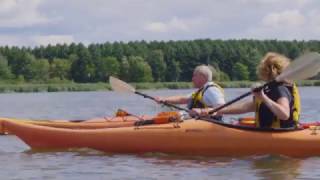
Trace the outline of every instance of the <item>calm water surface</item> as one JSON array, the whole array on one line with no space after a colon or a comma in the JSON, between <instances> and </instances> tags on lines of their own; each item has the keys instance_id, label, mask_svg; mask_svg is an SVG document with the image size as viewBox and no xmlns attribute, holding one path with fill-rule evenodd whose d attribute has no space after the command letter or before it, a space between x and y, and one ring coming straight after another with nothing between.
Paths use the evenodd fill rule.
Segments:
<instances>
[{"instance_id":1,"label":"calm water surface","mask_svg":"<svg viewBox=\"0 0 320 180\"><path fill-rule=\"evenodd\" d=\"M212 157L176 156L164 154L123 155L119 154L108 154L88 149L72 150L60 152L33 152L21 141L14 136L0 136L0 161L2 165L0 169L0 179L66 179L70 180L77 179L179 179L277 179L320 179L320 156L300 159L280 156L253 156L237 158L233 157ZM145 114L153 114L164 110L164 108L149 100L133 94L119 94L112 92L60 92L58 93L42 93L0 94L0 117L6 117L40 119L85 119L104 116L112 116L118 108L126 109L128 112L140 115ZM302 101L302 121L320 120L320 103L319 88L314 87L300 88ZM159 91L144 91L151 95L171 95L191 92L193 90L163 90ZM225 93L229 100L246 92L249 89L226 89Z\"/></svg>"}]
</instances>

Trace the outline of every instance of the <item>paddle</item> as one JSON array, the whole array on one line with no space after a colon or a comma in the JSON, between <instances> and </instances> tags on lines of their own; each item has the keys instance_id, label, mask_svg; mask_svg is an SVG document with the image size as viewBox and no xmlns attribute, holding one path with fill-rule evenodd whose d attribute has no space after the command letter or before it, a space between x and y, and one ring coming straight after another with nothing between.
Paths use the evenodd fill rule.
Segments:
<instances>
[{"instance_id":1,"label":"paddle","mask_svg":"<svg viewBox=\"0 0 320 180\"><path fill-rule=\"evenodd\" d=\"M109 82L111 86L111 87L114 91L128 93L135 93L135 94L143 96L144 98L148 98L157 102L158 102L155 98L146 94L136 91L134 87L133 87L127 83L119 79L112 76L109 77ZM189 110L175 105L170 103L164 102L159 102L162 104L166 106L172 107L176 109L181 110L188 112L189 112Z\"/></svg>"},{"instance_id":2,"label":"paddle","mask_svg":"<svg viewBox=\"0 0 320 180\"><path fill-rule=\"evenodd\" d=\"M320 54L316 52L311 52L303 55L294 60L281 74L276 77L276 79L261 86L255 89L260 89L260 90L264 88L273 84L276 84L284 80L290 80L294 81L299 80L303 80L314 76L317 75L320 70ZM251 94L252 92L250 91L216 108L210 111L209 110L209 114L212 114L236 102Z\"/></svg>"}]
</instances>

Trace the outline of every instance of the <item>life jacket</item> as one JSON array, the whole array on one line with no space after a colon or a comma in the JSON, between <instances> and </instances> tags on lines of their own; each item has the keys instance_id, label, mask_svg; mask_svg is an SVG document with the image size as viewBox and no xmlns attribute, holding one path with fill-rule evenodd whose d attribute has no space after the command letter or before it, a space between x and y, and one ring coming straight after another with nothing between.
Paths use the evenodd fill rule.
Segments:
<instances>
[{"instance_id":1,"label":"life jacket","mask_svg":"<svg viewBox=\"0 0 320 180\"><path fill-rule=\"evenodd\" d=\"M289 105L290 107L290 115L289 120L281 120L274 115L274 120L273 118L272 123L271 127L274 128L286 128L286 124L292 125L292 123L294 127L297 127L300 116L301 109L300 98L299 92L297 87L295 83L292 83L294 84L289 86L287 85L284 86L287 87L293 98ZM255 115L255 121L256 127L260 127L260 121L259 112L260 106L262 103L262 101L260 100L255 99L255 108L256 106Z\"/></svg>"},{"instance_id":2,"label":"life jacket","mask_svg":"<svg viewBox=\"0 0 320 180\"><path fill-rule=\"evenodd\" d=\"M200 88L200 89L193 93L191 97L192 97L191 101L188 105L188 109L197 108L205 108L209 106L207 105L206 105L203 99L203 96L206 90L211 87L217 87L223 95L224 93L223 88L221 87L217 84L213 82L210 82L210 84L202 88Z\"/></svg>"}]
</instances>

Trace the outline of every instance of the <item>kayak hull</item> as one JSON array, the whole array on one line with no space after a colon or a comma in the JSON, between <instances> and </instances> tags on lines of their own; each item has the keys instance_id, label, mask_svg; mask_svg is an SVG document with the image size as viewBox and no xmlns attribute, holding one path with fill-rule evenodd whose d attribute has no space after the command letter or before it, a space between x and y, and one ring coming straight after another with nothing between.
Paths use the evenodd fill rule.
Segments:
<instances>
[{"instance_id":1,"label":"kayak hull","mask_svg":"<svg viewBox=\"0 0 320 180\"><path fill-rule=\"evenodd\" d=\"M33 149L57 149L80 148L90 148L106 152L117 153L139 153L156 152L191 155L218 156L239 156L256 155L273 154L300 157L320 155L320 135L314 130L307 129L298 131L280 132L266 132L247 130L232 128L213 123L197 120L188 120L179 124L179 127L174 123L136 127L126 127L106 129L84 130L65 129L41 126L16 122L8 121L3 122L6 127Z\"/></svg>"},{"instance_id":2,"label":"kayak hull","mask_svg":"<svg viewBox=\"0 0 320 180\"><path fill-rule=\"evenodd\" d=\"M90 129L109 128L124 127L133 126L136 121L143 119L148 119L152 117L150 116L144 116L140 117L130 116L124 116L124 117L102 118L97 118L89 120L80 121L80 122L75 121L61 120L34 120L22 119L4 118L0 118L0 134L4 135L9 134L11 134L10 130L8 130L3 122L4 121L20 122L25 123L43 126L54 127L58 128L79 129Z\"/></svg>"}]
</instances>

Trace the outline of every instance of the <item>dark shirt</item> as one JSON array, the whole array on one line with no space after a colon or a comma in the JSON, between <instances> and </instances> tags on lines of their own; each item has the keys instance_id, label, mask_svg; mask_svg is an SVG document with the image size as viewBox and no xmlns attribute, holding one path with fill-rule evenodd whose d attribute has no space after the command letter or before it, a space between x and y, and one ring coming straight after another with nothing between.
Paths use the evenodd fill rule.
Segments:
<instances>
[{"instance_id":1,"label":"dark shirt","mask_svg":"<svg viewBox=\"0 0 320 180\"><path fill-rule=\"evenodd\" d=\"M276 102L279 99L283 97L287 98L289 102L290 110L291 111L293 104L293 99L292 95L287 87L283 85L279 85L277 86L272 86L265 89L264 92L269 98ZM272 111L263 103L260 106L259 113L260 123L260 127L271 127L273 121L276 117ZM280 127L283 128L293 127L294 126L294 122L292 121L292 113L290 111L290 115L289 119L291 119L291 120L280 120Z\"/></svg>"}]
</instances>

